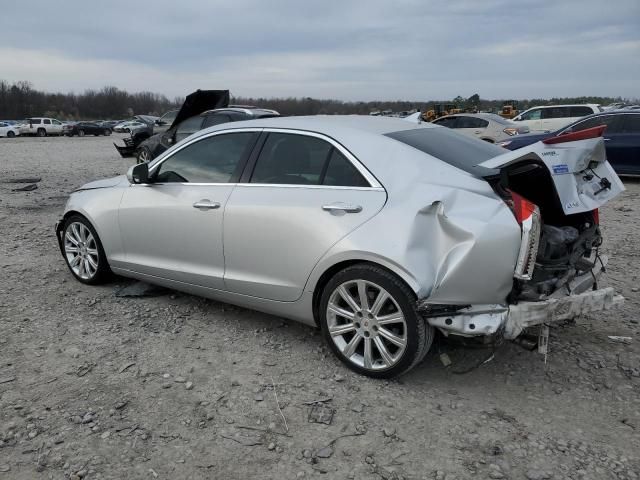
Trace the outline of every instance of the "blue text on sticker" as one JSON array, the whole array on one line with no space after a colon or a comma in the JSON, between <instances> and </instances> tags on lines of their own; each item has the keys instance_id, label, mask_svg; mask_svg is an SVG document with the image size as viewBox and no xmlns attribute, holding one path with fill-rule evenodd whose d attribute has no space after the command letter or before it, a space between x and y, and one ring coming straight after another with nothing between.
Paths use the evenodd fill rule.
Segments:
<instances>
[{"instance_id":1,"label":"blue text on sticker","mask_svg":"<svg viewBox=\"0 0 640 480\"><path fill-rule=\"evenodd\" d=\"M553 173L557 175L560 174L565 174L569 173L569 168L567 164L561 164L557 165L552 165Z\"/></svg>"}]
</instances>

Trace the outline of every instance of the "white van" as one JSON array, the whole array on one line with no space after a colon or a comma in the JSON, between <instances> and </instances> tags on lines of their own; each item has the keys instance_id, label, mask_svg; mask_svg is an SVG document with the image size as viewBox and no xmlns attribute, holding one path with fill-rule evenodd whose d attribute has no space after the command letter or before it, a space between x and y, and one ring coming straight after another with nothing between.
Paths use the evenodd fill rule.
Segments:
<instances>
[{"instance_id":1,"label":"white van","mask_svg":"<svg viewBox=\"0 0 640 480\"><path fill-rule=\"evenodd\" d=\"M566 126L579 118L595 113L603 111L603 108L596 104L578 104L574 105L561 105L541 106L530 108L512 119L514 121L524 125L528 126L531 131L554 131Z\"/></svg>"}]
</instances>

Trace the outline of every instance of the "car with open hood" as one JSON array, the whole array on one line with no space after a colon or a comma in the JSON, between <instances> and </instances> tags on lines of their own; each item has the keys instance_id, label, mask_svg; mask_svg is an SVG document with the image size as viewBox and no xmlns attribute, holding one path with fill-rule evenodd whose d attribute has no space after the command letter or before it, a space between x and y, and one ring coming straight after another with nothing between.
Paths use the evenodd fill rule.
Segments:
<instances>
[{"instance_id":1,"label":"car with open hood","mask_svg":"<svg viewBox=\"0 0 640 480\"><path fill-rule=\"evenodd\" d=\"M85 284L101 283L113 273L319 326L328 345L343 363L358 373L380 378L396 377L417 365L430 349L436 330L447 336L484 337L488 342L516 338L526 329L614 308L624 301L611 287L601 288L598 281L608 262L602 248L599 208L625 189L606 159L601 128L536 144L513 152L430 123L414 124L400 119L366 116L275 117L222 124L199 131L174 145L150 163L136 164L125 175L86 184L71 195L56 229L61 253L73 277Z\"/></svg>"},{"instance_id":2,"label":"car with open hood","mask_svg":"<svg viewBox=\"0 0 640 480\"><path fill-rule=\"evenodd\" d=\"M197 90L186 97L184 102L179 110L173 110L166 113L162 116L134 129L130 129L130 137L124 139L125 146L120 146L115 143L113 144L122 157L136 156L138 153L138 149L142 142L157 134L161 134L173 129L173 130L184 121L205 111L213 109L227 107L229 103L229 90Z\"/></svg>"}]
</instances>

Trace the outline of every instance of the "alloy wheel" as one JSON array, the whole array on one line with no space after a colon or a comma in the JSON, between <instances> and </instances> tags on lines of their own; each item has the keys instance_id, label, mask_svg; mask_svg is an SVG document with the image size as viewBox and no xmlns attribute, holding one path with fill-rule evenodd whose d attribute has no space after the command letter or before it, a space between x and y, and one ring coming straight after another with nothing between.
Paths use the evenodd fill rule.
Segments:
<instances>
[{"instance_id":1,"label":"alloy wheel","mask_svg":"<svg viewBox=\"0 0 640 480\"><path fill-rule=\"evenodd\" d=\"M341 354L355 365L368 370L385 370L391 368L400 361L407 346L407 324L403 313L395 299L382 287L370 281L358 279L345 282L338 286L332 293L327 304L326 317L329 335Z\"/></svg>"},{"instance_id":2,"label":"alloy wheel","mask_svg":"<svg viewBox=\"0 0 640 480\"><path fill-rule=\"evenodd\" d=\"M99 265L99 256L97 243L92 233L83 223L77 222L73 222L67 227L64 237L64 249L67 262L74 273L79 277L85 280L89 280L96 275Z\"/></svg>"},{"instance_id":3,"label":"alloy wheel","mask_svg":"<svg viewBox=\"0 0 640 480\"><path fill-rule=\"evenodd\" d=\"M145 148L143 148L139 153L137 158L138 162L139 163L143 163L151 161L151 156L149 151Z\"/></svg>"}]
</instances>

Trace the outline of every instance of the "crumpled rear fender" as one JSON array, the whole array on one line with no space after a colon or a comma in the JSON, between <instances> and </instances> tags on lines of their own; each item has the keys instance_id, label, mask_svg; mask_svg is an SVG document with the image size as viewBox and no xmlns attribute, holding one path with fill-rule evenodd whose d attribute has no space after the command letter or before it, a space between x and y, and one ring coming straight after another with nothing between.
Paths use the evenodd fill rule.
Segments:
<instances>
[{"instance_id":1,"label":"crumpled rear fender","mask_svg":"<svg viewBox=\"0 0 640 480\"><path fill-rule=\"evenodd\" d=\"M504 303L513 285L513 278L521 237L521 230L509 208L491 189L486 182L469 177L460 181L469 183L469 189L453 188L449 185L418 184L397 198L390 197L384 208L374 217L332 247L316 266L307 283L307 289L312 291L321 273L341 261L361 259L378 263L394 271L414 290L418 298L436 304L458 305ZM364 259L360 252L368 252Z\"/></svg>"}]
</instances>

